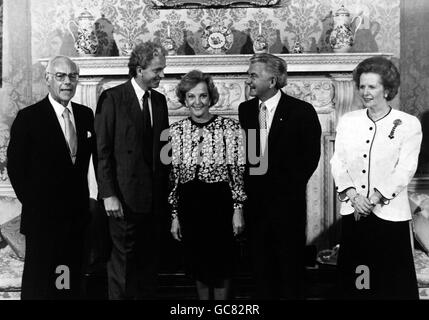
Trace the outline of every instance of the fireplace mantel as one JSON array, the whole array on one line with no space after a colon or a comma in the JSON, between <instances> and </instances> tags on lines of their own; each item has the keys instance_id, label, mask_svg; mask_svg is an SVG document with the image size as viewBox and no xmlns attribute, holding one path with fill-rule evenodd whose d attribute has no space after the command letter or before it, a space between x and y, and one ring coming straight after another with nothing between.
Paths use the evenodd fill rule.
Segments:
<instances>
[{"instance_id":1,"label":"fireplace mantel","mask_svg":"<svg viewBox=\"0 0 429 320\"><path fill-rule=\"evenodd\" d=\"M355 91L352 79L352 72L358 63L371 56L384 56L389 58L393 55L386 53L349 53L345 54L283 54L277 55L286 60L288 67L288 85L282 89L287 93L311 103L317 112L322 128L322 144L319 164L307 187L307 243L316 245L320 248L327 248L336 242L336 225L338 221L337 206L333 180L331 174L329 162L334 150L335 130L338 117L344 113L360 107L355 98ZM199 69L212 75L220 94L219 102L211 109L215 113L237 118L238 112L238 105L247 98L245 83L250 55L198 55L194 56L167 56L167 66L164 72L165 76L157 90L166 95L169 111L170 123L187 116L187 110L176 100L175 89L181 75L193 69ZM128 79L128 56L120 57L77 57L72 59L80 66L80 75L79 84L73 101L89 106L95 111L97 100L102 90L118 85ZM46 65L48 60L42 58L41 63Z\"/></svg>"},{"instance_id":2,"label":"fireplace mantel","mask_svg":"<svg viewBox=\"0 0 429 320\"><path fill-rule=\"evenodd\" d=\"M288 72L293 73L297 72L308 73L320 72L324 73L337 72L351 72L359 62L369 57L376 56L382 56L391 57L391 54L381 53L355 53L333 54L328 53L322 54L311 53L307 54L276 54L287 61L288 65ZM165 75L183 74L193 69L198 69L202 71L214 74L235 73L247 73L248 65L249 58L253 55L196 55L192 56L167 56L167 66L165 70ZM121 76L129 74L127 65L130 56L120 56L118 57L77 57L72 59L80 66L80 76ZM41 59L40 62L46 66L48 59Z\"/></svg>"}]
</instances>

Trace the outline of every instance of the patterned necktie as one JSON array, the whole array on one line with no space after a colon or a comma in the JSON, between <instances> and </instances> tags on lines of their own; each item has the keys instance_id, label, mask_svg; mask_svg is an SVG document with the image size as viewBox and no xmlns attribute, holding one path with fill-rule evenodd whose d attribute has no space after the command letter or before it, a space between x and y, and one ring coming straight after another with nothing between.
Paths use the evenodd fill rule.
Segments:
<instances>
[{"instance_id":1,"label":"patterned necktie","mask_svg":"<svg viewBox=\"0 0 429 320\"><path fill-rule=\"evenodd\" d=\"M150 92L148 89L143 96L142 101L143 111L142 109L143 121L143 139L144 147L143 145L144 153L146 156L146 160L151 164L152 164L153 152L153 132L149 108L149 102Z\"/></svg>"},{"instance_id":2,"label":"patterned necktie","mask_svg":"<svg viewBox=\"0 0 429 320\"><path fill-rule=\"evenodd\" d=\"M70 111L66 108L65 108L62 114L63 117L65 121L65 136L68 144L69 150L73 164L75 162L77 149L77 138L74 126L73 125L70 118Z\"/></svg>"},{"instance_id":3,"label":"patterned necktie","mask_svg":"<svg viewBox=\"0 0 429 320\"><path fill-rule=\"evenodd\" d=\"M260 137L261 155L263 154L266 146L267 134L268 134L267 129L267 109L266 104L262 102L260 105L259 116L260 133Z\"/></svg>"}]
</instances>

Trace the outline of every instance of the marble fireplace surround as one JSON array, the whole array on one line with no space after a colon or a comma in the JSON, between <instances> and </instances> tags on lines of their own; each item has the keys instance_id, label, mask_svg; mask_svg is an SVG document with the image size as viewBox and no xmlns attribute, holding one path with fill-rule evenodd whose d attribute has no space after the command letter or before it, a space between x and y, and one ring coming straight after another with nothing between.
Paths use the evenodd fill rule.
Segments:
<instances>
[{"instance_id":1,"label":"marble fireplace surround","mask_svg":"<svg viewBox=\"0 0 429 320\"><path fill-rule=\"evenodd\" d=\"M346 54L290 54L278 55L288 62L288 84L283 90L289 94L312 103L318 114L322 129L322 149L319 164L307 187L307 242L321 248L326 248L335 244L337 240L338 224L337 203L329 163L334 148L335 130L338 116L355 108L354 97L354 86L352 80L352 71L360 61L371 56L385 56L390 58L392 54L382 53L348 53ZM198 69L212 74L220 94L219 103L211 109L214 113L237 118L239 103L245 99L245 83L250 55L200 55L196 56L168 56L165 77L157 90L166 95L169 109L170 123L178 120L187 115L187 111L176 100L174 90L176 85L183 74L193 69ZM95 110L97 100L102 90L119 84L128 79L128 57L78 57L72 59L80 66L80 79L74 101L89 106ZM47 65L47 60L42 58L41 63Z\"/></svg>"}]
</instances>

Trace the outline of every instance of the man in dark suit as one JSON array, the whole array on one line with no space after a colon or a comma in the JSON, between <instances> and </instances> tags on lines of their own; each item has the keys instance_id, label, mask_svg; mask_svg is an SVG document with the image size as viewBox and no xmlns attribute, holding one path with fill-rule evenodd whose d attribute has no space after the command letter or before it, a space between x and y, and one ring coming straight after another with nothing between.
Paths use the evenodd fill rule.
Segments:
<instances>
[{"instance_id":1,"label":"man in dark suit","mask_svg":"<svg viewBox=\"0 0 429 320\"><path fill-rule=\"evenodd\" d=\"M245 189L248 196L245 212L249 227L250 244L253 260L257 298L264 299L303 299L302 282L304 274L304 252L306 241L306 185L318 164L320 153L321 128L316 112L310 104L287 95L281 91L287 81L287 66L285 60L270 54L258 54L251 57L246 84L253 99L239 104L239 117L241 125L247 134L247 172L245 178Z\"/></svg>"},{"instance_id":2,"label":"man in dark suit","mask_svg":"<svg viewBox=\"0 0 429 320\"><path fill-rule=\"evenodd\" d=\"M106 212L109 217L109 225L112 241L112 251L108 266L109 299L151 299L156 297L156 283L160 236L160 220L167 204L168 173L167 168L160 162L160 152L163 145L160 141L161 132L169 127L166 97L153 89L158 87L161 79L164 75L163 71L166 66L165 50L160 46L150 41L136 46L131 54L128 66L131 79L123 84L103 92L99 99L95 119L95 126L99 156L98 169L98 184L99 196L103 199Z\"/></svg>"},{"instance_id":3,"label":"man in dark suit","mask_svg":"<svg viewBox=\"0 0 429 320\"><path fill-rule=\"evenodd\" d=\"M88 210L89 200L88 181L87 177L90 157L95 150L95 136L93 126L94 115L91 109L82 105L70 102L75 93L79 75L78 66L67 57L57 56L49 61L45 77L49 92L46 98L37 103L19 111L12 126L7 154L8 158L7 167L10 180L18 198L22 202L21 232L26 237L26 248L21 297L23 299L70 299L81 298L82 263L83 253L83 238L89 218Z\"/></svg>"}]
</instances>

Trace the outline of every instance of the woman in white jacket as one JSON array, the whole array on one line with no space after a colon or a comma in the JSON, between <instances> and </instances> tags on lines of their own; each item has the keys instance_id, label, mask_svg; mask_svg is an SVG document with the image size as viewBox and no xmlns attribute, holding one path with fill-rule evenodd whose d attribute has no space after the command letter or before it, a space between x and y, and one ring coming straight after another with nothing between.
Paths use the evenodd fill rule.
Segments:
<instances>
[{"instance_id":1,"label":"woman in white jacket","mask_svg":"<svg viewBox=\"0 0 429 320\"><path fill-rule=\"evenodd\" d=\"M360 97L365 108L347 113L339 120L335 145L335 152L331 160L332 171L341 205L342 231L338 263L340 297L348 299L418 299L418 292L409 232L409 222L411 215L407 192L407 186L413 177L416 170L422 137L421 125L416 117L392 108L389 103L397 94L400 83L400 76L398 70L391 61L381 57L372 57L361 62L354 71L353 75Z\"/></svg>"}]
</instances>

